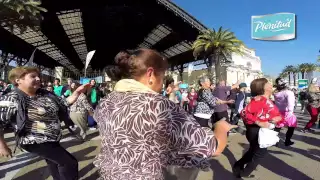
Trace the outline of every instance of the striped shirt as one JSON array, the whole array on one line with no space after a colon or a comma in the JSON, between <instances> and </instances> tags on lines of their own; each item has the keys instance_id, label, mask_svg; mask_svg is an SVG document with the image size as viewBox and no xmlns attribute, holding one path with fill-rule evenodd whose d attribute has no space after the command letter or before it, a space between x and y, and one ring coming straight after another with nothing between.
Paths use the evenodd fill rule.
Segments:
<instances>
[{"instance_id":1,"label":"striped shirt","mask_svg":"<svg viewBox=\"0 0 320 180\"><path fill-rule=\"evenodd\" d=\"M28 118L25 125L24 130L24 134L21 138L21 144L29 144L49 142L58 142L61 138L61 130L59 116L58 117L59 106L50 97L37 95L34 97L26 97L26 108L28 112L27 116ZM16 120L17 109L18 105L18 96L17 92L13 91L0 97L0 127L10 123ZM57 97L63 105L68 106L67 102L63 98Z\"/></svg>"}]
</instances>

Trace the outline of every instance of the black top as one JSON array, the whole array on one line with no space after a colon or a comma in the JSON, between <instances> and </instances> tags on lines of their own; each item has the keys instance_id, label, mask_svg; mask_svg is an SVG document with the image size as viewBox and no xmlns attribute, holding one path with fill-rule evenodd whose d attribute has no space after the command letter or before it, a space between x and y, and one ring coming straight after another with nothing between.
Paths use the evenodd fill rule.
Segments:
<instances>
[{"instance_id":1,"label":"black top","mask_svg":"<svg viewBox=\"0 0 320 180\"><path fill-rule=\"evenodd\" d=\"M301 91L299 95L300 96L300 100L307 100L307 93L303 91Z\"/></svg>"}]
</instances>

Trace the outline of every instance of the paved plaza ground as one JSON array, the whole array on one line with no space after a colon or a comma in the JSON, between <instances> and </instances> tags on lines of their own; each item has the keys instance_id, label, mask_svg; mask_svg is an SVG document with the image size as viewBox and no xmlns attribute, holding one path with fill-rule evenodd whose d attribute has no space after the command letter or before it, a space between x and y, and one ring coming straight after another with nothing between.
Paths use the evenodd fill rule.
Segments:
<instances>
[{"instance_id":1,"label":"paved plaza ground","mask_svg":"<svg viewBox=\"0 0 320 180\"><path fill-rule=\"evenodd\" d=\"M305 134L300 132L301 127L305 125L309 118L307 115L297 112L299 120L299 127L295 132L292 140L296 143L291 147L286 147L282 144L278 147L269 148L269 155L265 158L263 162L254 173L255 177L250 179L257 180L278 180L282 179L303 180L310 180L308 179L320 180L320 130L317 130L313 133L309 133ZM27 153L20 152L11 159L0 158L0 180L43 180L52 179L49 174L45 161L40 158ZM245 136L240 134L230 135L229 144L222 156L218 157L211 161L212 166L212 170L208 172L201 172L198 177L198 180L230 180L234 179L231 172L231 164L241 157L243 153L248 147ZM68 138L62 140L61 144L79 160L79 173L82 180L96 180L98 176L97 171L92 164L93 159L99 151L100 140L97 131L90 131L90 140L84 143ZM9 143L12 149L14 145L14 139L11 134L6 134L6 139ZM285 129L283 129L280 137L284 137Z\"/></svg>"}]
</instances>

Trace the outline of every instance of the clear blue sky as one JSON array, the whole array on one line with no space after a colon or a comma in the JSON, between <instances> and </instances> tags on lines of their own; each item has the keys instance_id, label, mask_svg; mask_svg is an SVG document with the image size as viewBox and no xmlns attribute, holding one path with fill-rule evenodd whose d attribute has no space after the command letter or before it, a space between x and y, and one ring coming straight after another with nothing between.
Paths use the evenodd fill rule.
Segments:
<instances>
[{"instance_id":1,"label":"clear blue sky","mask_svg":"<svg viewBox=\"0 0 320 180\"><path fill-rule=\"evenodd\" d=\"M317 58L320 47L320 8L320 0L174 0L172 1L181 7L196 18L205 25L210 28L218 28L222 26L225 28L230 28L236 35L240 39L250 48L254 48L256 51L256 55L261 57L262 63L262 69L265 74L276 76L287 65L294 65L307 62L315 63ZM276 13L280 12L288 12L295 13L297 18L296 24L297 28L297 40L275 42L265 41L260 41L251 39L251 15L262 15Z\"/></svg>"}]
</instances>

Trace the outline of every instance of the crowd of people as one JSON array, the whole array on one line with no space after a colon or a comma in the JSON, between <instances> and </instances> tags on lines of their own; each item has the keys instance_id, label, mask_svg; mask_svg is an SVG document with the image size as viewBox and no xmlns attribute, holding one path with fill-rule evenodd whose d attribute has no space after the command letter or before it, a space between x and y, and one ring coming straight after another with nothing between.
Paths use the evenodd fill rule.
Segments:
<instances>
[{"instance_id":1,"label":"crowd of people","mask_svg":"<svg viewBox=\"0 0 320 180\"><path fill-rule=\"evenodd\" d=\"M279 132L282 128L287 127L286 138L284 144L289 147L295 143L290 140L298 123L294 112L296 96L284 79L278 78L275 83L275 90L271 82L264 78L254 79L250 85L250 89L245 82L238 82L228 87L223 79L215 85L206 75L199 78L199 89L192 87L188 90L179 88L172 78L165 78L165 73L168 68L168 61L159 53L150 49L139 49L134 51L121 51L115 56L114 65L106 67L106 72L112 80L117 82L112 92L107 88L101 89L93 79L87 84L81 85L69 78L66 86L61 86L59 78L52 83L41 83L39 69L32 67L17 67L10 71L9 80L14 88L0 96L0 126L4 127L9 124L14 124L17 141L17 146L45 159L54 180L78 180L78 161L58 143L62 136L60 123L64 122L71 132L82 140L86 140L86 134L89 123L88 116L93 116L98 128L101 139L101 149L94 161L94 165L99 169L100 178L104 180L115 180L124 179L139 180L143 179L162 180L195 180L200 170L207 169L210 165L208 159L220 155L226 147L228 135L236 132L240 120L242 120L246 129L246 137L250 145L248 151L233 166L233 172L236 177L253 177L252 173L263 159L268 152L267 148L259 146L259 129L265 128ZM319 88L312 84L306 92L300 95L312 118L302 132L309 132L311 128L318 118L320 103L320 93ZM1 133L0 140L0 156L8 156L12 153ZM74 132L78 127L79 133Z\"/></svg>"}]
</instances>

